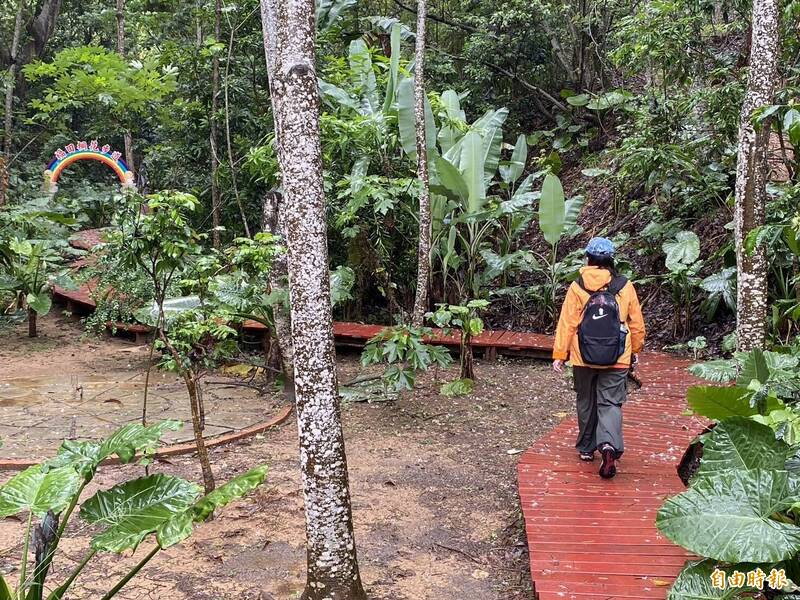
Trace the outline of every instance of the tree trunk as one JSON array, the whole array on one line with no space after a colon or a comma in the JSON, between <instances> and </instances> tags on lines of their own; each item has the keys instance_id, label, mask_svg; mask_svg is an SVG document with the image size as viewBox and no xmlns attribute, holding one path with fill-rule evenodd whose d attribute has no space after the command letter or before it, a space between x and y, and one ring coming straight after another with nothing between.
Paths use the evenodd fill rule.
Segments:
<instances>
[{"instance_id":1,"label":"tree trunk","mask_svg":"<svg viewBox=\"0 0 800 600\"><path fill-rule=\"evenodd\" d=\"M475 380L474 369L474 364L473 349L470 338L464 334L462 334L460 352L460 378Z\"/></svg>"},{"instance_id":2,"label":"tree trunk","mask_svg":"<svg viewBox=\"0 0 800 600\"><path fill-rule=\"evenodd\" d=\"M125 0L116 0L117 43L117 53L124 58L126 56L125 47ZM124 134L124 139L125 161L129 169L135 173L135 169L133 153L133 143L131 131L127 130Z\"/></svg>"},{"instance_id":3,"label":"tree trunk","mask_svg":"<svg viewBox=\"0 0 800 600\"><path fill-rule=\"evenodd\" d=\"M37 337L37 319L38 315L36 311L29 306L27 310L28 314L28 336L31 338Z\"/></svg>"},{"instance_id":4,"label":"tree trunk","mask_svg":"<svg viewBox=\"0 0 800 600\"><path fill-rule=\"evenodd\" d=\"M779 11L778 0L753 0L750 63L748 84L741 115L736 179L735 234L738 279L737 288L737 347L741 351L765 347L767 332L767 266L766 247L762 245L749 254L744 247L749 232L765 224L766 187L768 173L767 150L770 129L766 124L756 129L752 122L752 115L756 109L772 103L778 75L779 45Z\"/></svg>"},{"instance_id":5,"label":"tree trunk","mask_svg":"<svg viewBox=\"0 0 800 600\"><path fill-rule=\"evenodd\" d=\"M218 229L221 223L220 212L220 193L218 179L219 164L220 164L217 145L218 133L217 114L219 106L218 102L220 79L219 58L216 52L212 58L212 82L211 89L212 97L211 101L210 128L211 177L212 222L214 229L211 236L214 248L220 248L220 234ZM215 0L215 25L214 34L216 43L220 41L221 33L221 0Z\"/></svg>"},{"instance_id":6,"label":"tree trunk","mask_svg":"<svg viewBox=\"0 0 800 600\"><path fill-rule=\"evenodd\" d=\"M414 92L415 96L415 117L417 160L417 171L421 186L419 198L419 221L417 285L412 320L412 324L417 327L422 326L424 315L427 310L428 290L430 275L431 229L431 213L425 115L425 79L424 70L427 0L417 0L417 24L415 58Z\"/></svg>"},{"instance_id":7,"label":"tree trunk","mask_svg":"<svg viewBox=\"0 0 800 600\"><path fill-rule=\"evenodd\" d=\"M198 378L194 372L179 366L181 376L184 380L189 396L193 430L196 448L203 478L205 494L209 493L215 489L215 482L203 436L204 424L204 417L198 385ZM159 328L158 334L164 345L171 354L177 365L182 365L181 357L164 333L163 329Z\"/></svg>"},{"instance_id":8,"label":"tree trunk","mask_svg":"<svg viewBox=\"0 0 800 600\"><path fill-rule=\"evenodd\" d=\"M291 334L291 320L288 306L282 305L273 307L273 318L275 329L275 336L278 346L281 369L284 379L284 391L288 400L294 403L295 399L294 382L294 355ZM280 193L276 191L270 191L265 196L263 205L262 230L281 237L285 240L284 228L282 220L280 207L281 199ZM270 292L280 291L287 292L288 270L286 254L282 254L274 260L269 276Z\"/></svg>"},{"instance_id":9,"label":"tree trunk","mask_svg":"<svg viewBox=\"0 0 800 600\"><path fill-rule=\"evenodd\" d=\"M3 151L0 157L0 207L6 203L7 192L9 185L9 174L13 136L13 102L18 68L17 64L21 34L25 0L19 0L17 8L10 52L10 66L8 70L5 94L4 136Z\"/></svg>"},{"instance_id":10,"label":"tree trunk","mask_svg":"<svg viewBox=\"0 0 800 600\"><path fill-rule=\"evenodd\" d=\"M307 554L307 585L302 597L308 600L366 600L357 563L344 441L341 420L333 339L319 118L320 103L315 66L315 4L313 0L261 0L271 94L276 122L276 143L284 194L283 217L288 248L291 326L295 365L294 372L301 464L306 512Z\"/></svg>"}]
</instances>

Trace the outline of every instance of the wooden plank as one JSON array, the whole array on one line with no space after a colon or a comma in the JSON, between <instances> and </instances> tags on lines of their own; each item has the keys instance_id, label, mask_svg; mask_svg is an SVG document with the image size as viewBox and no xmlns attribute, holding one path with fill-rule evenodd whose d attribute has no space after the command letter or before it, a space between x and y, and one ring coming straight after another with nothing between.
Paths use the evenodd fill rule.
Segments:
<instances>
[{"instance_id":1,"label":"wooden plank","mask_svg":"<svg viewBox=\"0 0 800 600\"><path fill-rule=\"evenodd\" d=\"M624 408L626 453L619 463L617 477L609 481L601 480L597 474L599 460L588 463L580 462L573 446L578 424L574 418L565 420L521 456L518 465L518 484L530 551L531 575L540 600L588 600L604 598L665 598L671 581L675 578L691 555L662 536L655 527L655 515L666 498L685 489L677 476L676 466L686 447L707 424L701 419L684 415L686 389L697 381L684 370L691 362L660 354L645 354L640 367L644 388L630 397Z\"/></svg>"}]
</instances>

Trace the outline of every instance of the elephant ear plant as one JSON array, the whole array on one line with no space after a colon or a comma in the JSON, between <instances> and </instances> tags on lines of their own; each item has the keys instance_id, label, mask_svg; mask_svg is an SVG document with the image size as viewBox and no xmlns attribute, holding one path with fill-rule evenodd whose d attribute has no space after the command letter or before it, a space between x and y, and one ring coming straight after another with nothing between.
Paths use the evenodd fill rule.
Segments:
<instances>
[{"instance_id":1,"label":"elephant ear plant","mask_svg":"<svg viewBox=\"0 0 800 600\"><path fill-rule=\"evenodd\" d=\"M694 374L719 382L735 380L735 385L728 387L698 386L688 389L687 401L693 412L717 421L712 430L699 438L703 445L702 457L686 491L667 500L657 513L656 525L667 538L706 559L687 563L668 595L670 600L753 597L766 590L767 597L796 596L800 572L800 439L797 432L800 415L796 405L800 381L797 372L798 356L754 350L748 353L738 353L731 361L715 361L691 368ZM720 582L737 582L736 573L761 572L770 576L762 586L720 586Z\"/></svg>"},{"instance_id":2,"label":"elephant ear plant","mask_svg":"<svg viewBox=\"0 0 800 600\"><path fill-rule=\"evenodd\" d=\"M100 490L80 504L79 517L94 531L90 546L78 564L63 580L55 584L46 580L60 543L83 492L104 460L115 457L123 464L151 456L165 431L179 429L182 423L174 421L164 421L147 427L137 424L125 425L103 441L64 441L55 458L29 468L15 475L0 487L0 518L22 515L25 523L18 582L14 583L0 575L0 600L58 600L65 598L78 577L98 552L121 553L128 550L135 552L140 544L150 537L154 544L137 564L108 589L102 600L113 598L158 552L182 541L191 535L195 523L203 522L215 511L259 486L266 478L266 466L259 467L233 479L203 497L197 484L170 475L154 474L123 482L105 490Z\"/></svg>"}]
</instances>

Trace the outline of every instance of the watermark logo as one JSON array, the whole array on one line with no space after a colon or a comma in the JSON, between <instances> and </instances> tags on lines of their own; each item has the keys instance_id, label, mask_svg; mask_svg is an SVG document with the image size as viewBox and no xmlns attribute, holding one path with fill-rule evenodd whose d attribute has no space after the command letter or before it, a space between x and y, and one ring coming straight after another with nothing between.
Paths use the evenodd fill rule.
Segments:
<instances>
[{"instance_id":1,"label":"watermark logo","mask_svg":"<svg viewBox=\"0 0 800 600\"><path fill-rule=\"evenodd\" d=\"M782 589L789 584L786 576L785 569L779 569L772 568L768 576L762 569L757 568L746 573L736 570L729 575L717 568L710 575L712 586L714 589L724 590L728 588L741 588L746 587L762 590L767 585L770 589L777 590Z\"/></svg>"}]
</instances>

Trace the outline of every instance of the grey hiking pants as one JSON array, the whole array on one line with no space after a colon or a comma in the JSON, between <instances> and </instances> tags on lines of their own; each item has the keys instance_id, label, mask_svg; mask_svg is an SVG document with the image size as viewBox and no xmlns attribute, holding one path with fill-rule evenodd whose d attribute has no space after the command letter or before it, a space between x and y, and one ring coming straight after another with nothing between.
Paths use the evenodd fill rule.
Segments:
<instances>
[{"instance_id":1,"label":"grey hiking pants","mask_svg":"<svg viewBox=\"0 0 800 600\"><path fill-rule=\"evenodd\" d=\"M627 398L627 369L597 369L586 367L573 367L574 385L577 397L577 410L579 425L579 430L576 447L579 452L590 453L608 443L616 450L618 458L624 450L622 428L623 424L622 405Z\"/></svg>"}]
</instances>

